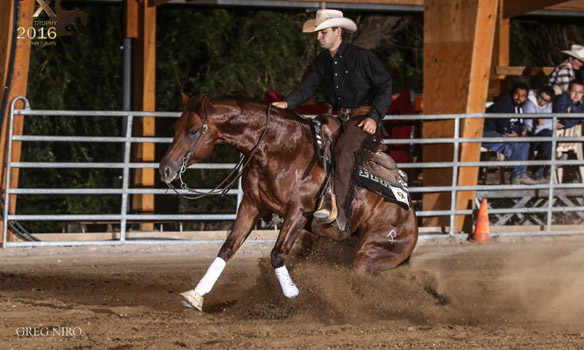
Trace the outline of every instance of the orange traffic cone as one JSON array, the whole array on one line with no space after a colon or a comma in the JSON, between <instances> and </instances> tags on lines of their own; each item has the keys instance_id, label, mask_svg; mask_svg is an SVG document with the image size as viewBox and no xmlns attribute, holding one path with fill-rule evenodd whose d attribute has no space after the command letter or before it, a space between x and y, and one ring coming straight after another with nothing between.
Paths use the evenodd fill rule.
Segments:
<instances>
[{"instance_id":1,"label":"orange traffic cone","mask_svg":"<svg viewBox=\"0 0 584 350\"><path fill-rule=\"evenodd\" d=\"M468 239L472 242L477 243L482 243L482 244L490 242L490 229L488 213L487 199L483 197L479 211L475 229L473 235Z\"/></svg>"}]
</instances>

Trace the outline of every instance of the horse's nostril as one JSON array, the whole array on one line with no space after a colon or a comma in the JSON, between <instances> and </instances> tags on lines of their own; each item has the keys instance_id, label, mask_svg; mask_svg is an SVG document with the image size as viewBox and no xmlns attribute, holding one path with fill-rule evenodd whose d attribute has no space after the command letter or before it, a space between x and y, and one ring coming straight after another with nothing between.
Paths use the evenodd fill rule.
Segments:
<instances>
[{"instance_id":1,"label":"horse's nostril","mask_svg":"<svg viewBox=\"0 0 584 350\"><path fill-rule=\"evenodd\" d=\"M170 174L170 170L169 167L166 167L164 171L164 176L167 180Z\"/></svg>"}]
</instances>

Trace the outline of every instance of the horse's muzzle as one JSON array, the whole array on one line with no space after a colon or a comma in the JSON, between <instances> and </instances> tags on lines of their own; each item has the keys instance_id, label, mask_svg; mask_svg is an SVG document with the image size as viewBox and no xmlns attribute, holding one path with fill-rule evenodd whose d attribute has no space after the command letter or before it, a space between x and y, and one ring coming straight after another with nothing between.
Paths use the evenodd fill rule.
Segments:
<instances>
[{"instance_id":1,"label":"horse's muzzle","mask_svg":"<svg viewBox=\"0 0 584 350\"><path fill-rule=\"evenodd\" d=\"M161 181L168 184L170 183L177 177L178 171L175 170L173 171L170 166L162 163L159 166L159 172L161 177Z\"/></svg>"}]
</instances>

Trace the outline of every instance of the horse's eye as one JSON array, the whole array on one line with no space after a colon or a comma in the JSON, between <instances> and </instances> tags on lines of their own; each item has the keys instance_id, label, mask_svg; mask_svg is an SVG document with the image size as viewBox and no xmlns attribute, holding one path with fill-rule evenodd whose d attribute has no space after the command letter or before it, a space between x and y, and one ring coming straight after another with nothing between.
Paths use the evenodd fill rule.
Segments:
<instances>
[{"instance_id":1,"label":"horse's eye","mask_svg":"<svg viewBox=\"0 0 584 350\"><path fill-rule=\"evenodd\" d=\"M190 129L188 132L188 136L193 136L199 131L192 129Z\"/></svg>"}]
</instances>

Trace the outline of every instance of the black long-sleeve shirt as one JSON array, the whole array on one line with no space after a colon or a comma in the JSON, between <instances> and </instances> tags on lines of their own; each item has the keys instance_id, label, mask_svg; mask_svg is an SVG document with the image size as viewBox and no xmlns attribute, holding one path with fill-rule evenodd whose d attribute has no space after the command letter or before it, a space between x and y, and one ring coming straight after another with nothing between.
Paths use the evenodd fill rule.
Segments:
<instances>
[{"instance_id":1,"label":"black long-sleeve shirt","mask_svg":"<svg viewBox=\"0 0 584 350\"><path fill-rule=\"evenodd\" d=\"M520 135L523 133L524 125L521 118L486 118L484 122L484 131L494 131L501 134L510 133L513 131ZM522 106L514 106L511 92L501 96L499 100L492 105L487 109L486 113L503 113L507 114L518 113L523 113Z\"/></svg>"},{"instance_id":2,"label":"black long-sleeve shirt","mask_svg":"<svg viewBox=\"0 0 584 350\"><path fill-rule=\"evenodd\" d=\"M326 100L336 110L343 108L354 108L370 104L372 108L368 116L379 122L385 115L391 103L392 95L392 82L391 77L374 54L367 50L343 41L335 55L331 56L328 50L324 50L311 63L304 73L302 81L284 100L288 105L288 109L293 110L314 96L320 88Z\"/></svg>"}]
</instances>

